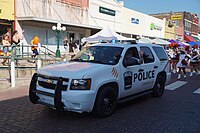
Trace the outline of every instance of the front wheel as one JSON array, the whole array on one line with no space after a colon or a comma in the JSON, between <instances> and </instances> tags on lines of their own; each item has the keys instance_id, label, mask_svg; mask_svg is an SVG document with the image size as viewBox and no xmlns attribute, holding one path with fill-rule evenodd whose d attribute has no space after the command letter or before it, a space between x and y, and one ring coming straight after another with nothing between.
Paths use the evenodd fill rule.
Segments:
<instances>
[{"instance_id":1,"label":"front wheel","mask_svg":"<svg viewBox=\"0 0 200 133\"><path fill-rule=\"evenodd\" d=\"M98 91L98 92L95 103L93 111L94 111L95 115L102 117L106 117L112 115L114 113L117 103L117 94L113 87L109 86L106 86L104 87Z\"/></svg>"},{"instance_id":2,"label":"front wheel","mask_svg":"<svg viewBox=\"0 0 200 133\"><path fill-rule=\"evenodd\" d=\"M159 75L156 80L156 82L153 88L153 91L152 96L155 97L161 97L163 95L165 87L165 79L164 75Z\"/></svg>"}]
</instances>

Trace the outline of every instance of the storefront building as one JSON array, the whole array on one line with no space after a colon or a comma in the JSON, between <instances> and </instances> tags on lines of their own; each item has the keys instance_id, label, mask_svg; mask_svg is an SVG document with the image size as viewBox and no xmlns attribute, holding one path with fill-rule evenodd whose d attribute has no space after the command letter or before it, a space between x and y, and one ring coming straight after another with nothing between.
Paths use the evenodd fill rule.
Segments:
<instances>
[{"instance_id":1,"label":"storefront building","mask_svg":"<svg viewBox=\"0 0 200 133\"><path fill-rule=\"evenodd\" d=\"M30 44L30 42L33 36L36 35L40 38L40 42L43 46L44 44L49 46L51 45L56 46L57 42L57 34L56 32L52 30L52 26L57 25L57 23L60 23L67 28L65 32L61 32L61 40L60 42L62 46L63 42L63 38L67 36L70 42L73 38L74 39L80 44L81 37L88 36L91 34L91 29L95 28L95 29L100 27L98 27L93 26L89 25L88 20L88 16L89 0L42 0L44 1L36 0L17 0L16 7L17 22L16 20L17 28L17 30L21 31L24 30L25 32L24 37L25 35L25 42L23 43L27 43Z\"/></svg>"},{"instance_id":2,"label":"storefront building","mask_svg":"<svg viewBox=\"0 0 200 133\"><path fill-rule=\"evenodd\" d=\"M46 0L42 1L36 0L16 0L16 28L20 33L23 29L25 32L25 39L24 43L28 43L29 44L33 36L35 35L39 36L41 45L42 44L52 45L56 46L57 42L56 36L57 36L56 32L52 30L52 26L56 25L57 23L61 23L62 25L67 27L67 30L61 34L61 41L64 37L68 37L68 40L74 39L78 40L79 45L81 38L89 36L99 31L103 28L107 26L114 30L120 34L129 37L136 38L139 36L143 36L153 38L165 38L170 39L174 38L174 30L175 32L175 38L182 37L183 33L182 29L177 29L180 31L177 31L176 27L170 27L169 21L166 22L165 19L160 19L129 9L124 7L124 2L118 2L115 0L57 0Z\"/></svg>"},{"instance_id":3,"label":"storefront building","mask_svg":"<svg viewBox=\"0 0 200 133\"><path fill-rule=\"evenodd\" d=\"M7 33L7 31L8 33L10 28L11 32L14 28L14 22L15 18L14 9L15 11L14 5L14 3L15 5L14 0L4 1L6 0L0 0L0 42L1 44L2 36L2 35Z\"/></svg>"},{"instance_id":4,"label":"storefront building","mask_svg":"<svg viewBox=\"0 0 200 133\"><path fill-rule=\"evenodd\" d=\"M183 11L185 12L172 12L166 13L150 14L153 16L161 19L163 18L167 18L165 19L173 21L176 25L175 31L176 37L176 39L188 42L191 41L192 41L195 39L191 36L195 36L196 37L198 33L198 23L199 19L197 15L189 12Z\"/></svg>"}]
</instances>

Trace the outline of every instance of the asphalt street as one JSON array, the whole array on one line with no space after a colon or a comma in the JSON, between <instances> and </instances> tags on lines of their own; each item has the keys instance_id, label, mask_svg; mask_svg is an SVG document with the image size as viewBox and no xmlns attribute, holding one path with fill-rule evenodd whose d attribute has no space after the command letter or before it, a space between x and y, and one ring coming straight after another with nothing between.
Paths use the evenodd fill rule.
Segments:
<instances>
[{"instance_id":1,"label":"asphalt street","mask_svg":"<svg viewBox=\"0 0 200 133\"><path fill-rule=\"evenodd\" d=\"M182 78L178 81L173 73L171 82L166 87L164 95L159 98L154 98L149 95L144 96L125 103L119 104L116 111L112 116L105 118L99 118L90 113L84 113L82 114L70 112L58 112L45 106L32 104L29 100L28 95L28 87L17 88L1 92L0 93L0 133L200 133L200 89L200 75L195 75L192 77Z\"/></svg>"}]
</instances>

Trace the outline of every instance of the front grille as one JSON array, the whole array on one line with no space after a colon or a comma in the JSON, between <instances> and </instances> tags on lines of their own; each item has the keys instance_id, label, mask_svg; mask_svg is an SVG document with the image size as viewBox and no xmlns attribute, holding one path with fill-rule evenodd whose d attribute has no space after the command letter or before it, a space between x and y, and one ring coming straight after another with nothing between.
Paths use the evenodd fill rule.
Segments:
<instances>
[{"instance_id":1,"label":"front grille","mask_svg":"<svg viewBox=\"0 0 200 133\"><path fill-rule=\"evenodd\" d=\"M49 83L42 81L38 81L38 85L43 87L46 88L50 89L55 90L56 84ZM63 85L61 86L62 90L66 90L68 86L69 85Z\"/></svg>"},{"instance_id":2,"label":"front grille","mask_svg":"<svg viewBox=\"0 0 200 133\"><path fill-rule=\"evenodd\" d=\"M49 89L55 90L57 81L59 79L57 77L53 77L42 75L38 75L39 79L38 80L38 85L44 88ZM63 78L63 84L59 87L61 87L61 90L67 90L69 79Z\"/></svg>"}]
</instances>

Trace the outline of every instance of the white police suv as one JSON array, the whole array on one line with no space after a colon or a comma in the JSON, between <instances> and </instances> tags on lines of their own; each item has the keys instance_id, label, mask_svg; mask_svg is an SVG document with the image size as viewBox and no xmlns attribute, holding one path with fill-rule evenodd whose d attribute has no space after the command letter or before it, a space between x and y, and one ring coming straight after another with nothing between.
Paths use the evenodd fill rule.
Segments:
<instances>
[{"instance_id":1,"label":"white police suv","mask_svg":"<svg viewBox=\"0 0 200 133\"><path fill-rule=\"evenodd\" d=\"M100 44L96 44L89 46L78 53L72 60L47 66L40 69L33 76L30 84L29 95L30 101L33 103L41 104L49 106L57 110L64 110L78 112L89 112L93 111L96 115L103 117L111 115L114 111L118 102L134 98L150 92L154 97L159 97L163 95L165 85L169 80L171 75L169 65L169 59L165 51L162 46L151 44L124 44L118 43L112 44L102 43Z\"/></svg>"}]
</instances>

